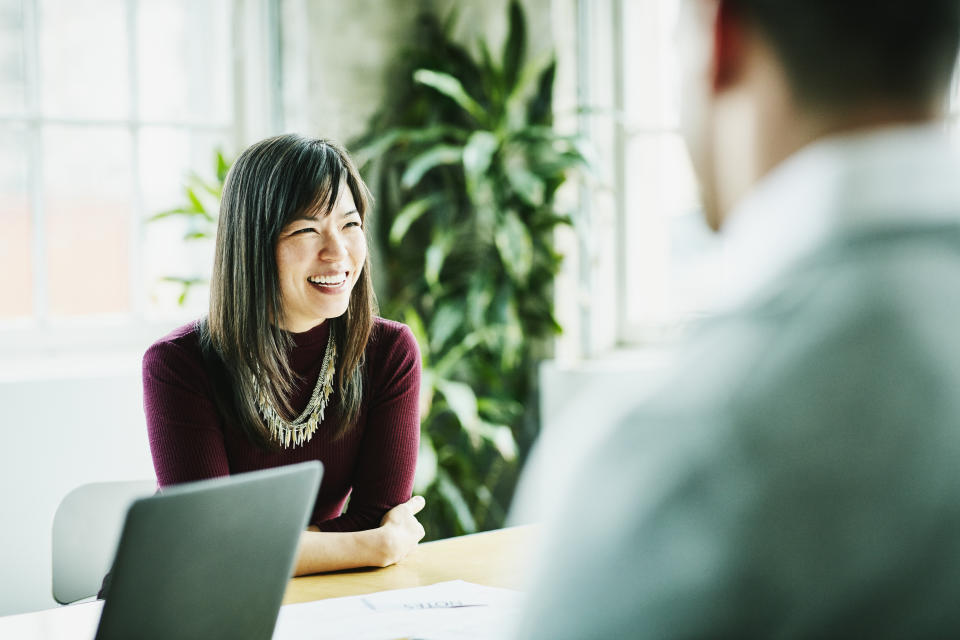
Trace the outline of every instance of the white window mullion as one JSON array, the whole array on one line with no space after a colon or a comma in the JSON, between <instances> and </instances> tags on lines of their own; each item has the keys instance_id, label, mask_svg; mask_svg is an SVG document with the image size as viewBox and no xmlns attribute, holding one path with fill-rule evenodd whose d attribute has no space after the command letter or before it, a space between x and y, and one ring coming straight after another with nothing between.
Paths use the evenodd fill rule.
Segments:
<instances>
[{"instance_id":1,"label":"white window mullion","mask_svg":"<svg viewBox=\"0 0 960 640\"><path fill-rule=\"evenodd\" d=\"M586 180L583 179L580 191L577 232L579 243L578 251L579 259L579 292L578 298L580 330L580 357L587 357L593 356L593 329L591 305L585 293L591 290L593 268L592 261L595 252L593 247L591 217L592 190ZM580 107L585 107L591 104L591 95L589 79L592 70L591 39L590 34L591 14L588 0L578 0L577 5L577 65L577 102ZM578 116L579 134L586 139L592 139L592 131L593 117L583 109Z\"/></svg>"},{"instance_id":2,"label":"white window mullion","mask_svg":"<svg viewBox=\"0 0 960 640\"><path fill-rule=\"evenodd\" d=\"M236 126L235 148L242 149L254 142L278 133L282 126L282 114L277 111L282 108L282 96L272 95L280 90L279 59L278 24L279 14L276 0L238 0L234 6L234 42L239 43L234 49L234 98Z\"/></svg>"},{"instance_id":3,"label":"white window mullion","mask_svg":"<svg viewBox=\"0 0 960 640\"><path fill-rule=\"evenodd\" d=\"M627 181L626 169L625 102L624 28L623 17L623 0L612 0L611 13L611 45L613 49L613 104L614 116L611 123L614 129L613 142L613 183L615 211L614 215L615 255L615 305L616 319L615 330L618 344L622 343L625 328L628 323L627 298L628 278L628 262L629 240L625 194Z\"/></svg>"},{"instance_id":4,"label":"white window mullion","mask_svg":"<svg viewBox=\"0 0 960 640\"><path fill-rule=\"evenodd\" d=\"M41 71L39 42L41 25L39 17L38 0L23 0L24 40L24 59L26 70L26 90L29 146L28 155L28 174L31 217L31 247L33 303L34 322L41 328L48 325L49 305L47 290L47 253L43 193L42 123L41 116L40 75Z\"/></svg>"},{"instance_id":5,"label":"white window mullion","mask_svg":"<svg viewBox=\"0 0 960 640\"><path fill-rule=\"evenodd\" d=\"M129 84L129 117L128 128L131 138L131 156L130 161L132 182L131 189L131 207L129 267L128 279L130 296L130 311L134 318L144 318L146 306L146 296L143 284L143 275L144 271L142 246L144 242L145 232L143 225L144 212L140 165L140 126L138 120L140 115L139 100L139 69L138 20L139 0L126 0L126 11L127 45Z\"/></svg>"}]
</instances>

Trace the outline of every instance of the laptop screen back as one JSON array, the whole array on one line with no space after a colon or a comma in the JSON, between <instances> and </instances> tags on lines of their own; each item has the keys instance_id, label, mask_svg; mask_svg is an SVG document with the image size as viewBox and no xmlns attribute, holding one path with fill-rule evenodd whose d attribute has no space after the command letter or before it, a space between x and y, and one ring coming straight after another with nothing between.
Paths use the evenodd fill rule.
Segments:
<instances>
[{"instance_id":1,"label":"laptop screen back","mask_svg":"<svg viewBox=\"0 0 960 640\"><path fill-rule=\"evenodd\" d=\"M121 638L270 638L294 563L300 535L305 528L317 494L322 468L318 461L170 487L157 495L135 501L128 512L118 547L97 635L98 640Z\"/></svg>"}]
</instances>

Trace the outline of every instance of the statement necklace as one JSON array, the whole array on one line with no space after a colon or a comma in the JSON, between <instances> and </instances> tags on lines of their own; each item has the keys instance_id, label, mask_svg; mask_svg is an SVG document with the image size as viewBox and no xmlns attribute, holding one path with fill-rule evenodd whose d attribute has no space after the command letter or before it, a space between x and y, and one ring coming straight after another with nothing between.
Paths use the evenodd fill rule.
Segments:
<instances>
[{"instance_id":1,"label":"statement necklace","mask_svg":"<svg viewBox=\"0 0 960 640\"><path fill-rule=\"evenodd\" d=\"M331 332L327 345L319 376L309 401L303 412L292 422L286 421L269 402L255 375L253 377L253 385L257 400L257 407L269 430L272 439L285 448L295 447L309 442L324 417L324 413L333 390L332 384L335 372L336 346Z\"/></svg>"}]
</instances>

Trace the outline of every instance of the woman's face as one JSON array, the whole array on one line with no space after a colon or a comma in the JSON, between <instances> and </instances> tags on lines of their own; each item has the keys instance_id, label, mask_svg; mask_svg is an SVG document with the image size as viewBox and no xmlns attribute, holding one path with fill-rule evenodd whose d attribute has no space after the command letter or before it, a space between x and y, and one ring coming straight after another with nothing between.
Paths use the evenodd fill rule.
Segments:
<instances>
[{"instance_id":1,"label":"woman's face","mask_svg":"<svg viewBox=\"0 0 960 640\"><path fill-rule=\"evenodd\" d=\"M276 245L276 257L282 305L282 329L296 333L307 331L329 318L338 317L346 311L352 290L365 263L367 252L366 242L361 220L350 189L342 184L337 202L328 214L318 211L305 214L312 216L294 220L282 230Z\"/></svg>"}]
</instances>

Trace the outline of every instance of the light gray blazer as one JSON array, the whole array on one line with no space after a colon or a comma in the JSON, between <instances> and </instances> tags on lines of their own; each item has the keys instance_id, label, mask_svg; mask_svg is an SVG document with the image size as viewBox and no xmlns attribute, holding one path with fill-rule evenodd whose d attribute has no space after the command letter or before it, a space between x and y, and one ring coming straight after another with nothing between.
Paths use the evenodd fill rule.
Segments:
<instances>
[{"instance_id":1,"label":"light gray blazer","mask_svg":"<svg viewBox=\"0 0 960 640\"><path fill-rule=\"evenodd\" d=\"M563 512L547 533L546 567L536 580L518 637L552 639L742 637L939 637L960 635L960 226L926 224L839 236L798 262L743 307L703 323L663 389L634 410L589 454Z\"/></svg>"}]
</instances>

